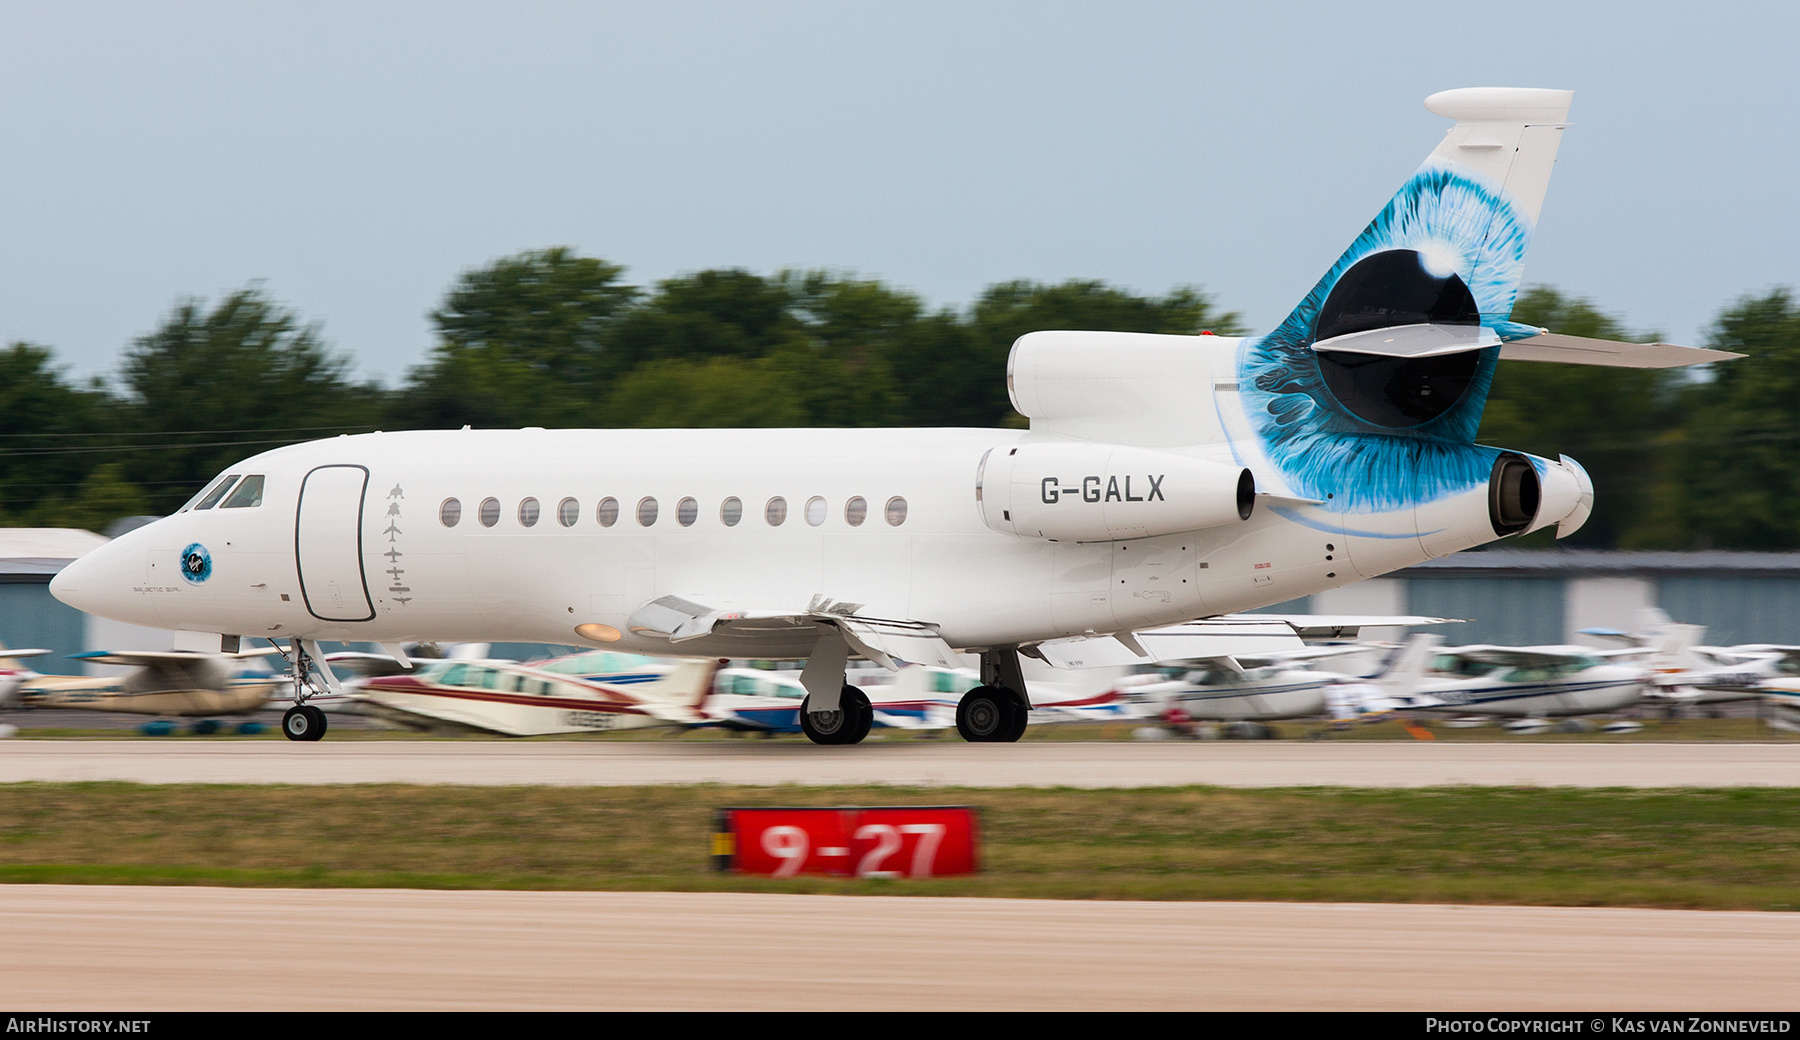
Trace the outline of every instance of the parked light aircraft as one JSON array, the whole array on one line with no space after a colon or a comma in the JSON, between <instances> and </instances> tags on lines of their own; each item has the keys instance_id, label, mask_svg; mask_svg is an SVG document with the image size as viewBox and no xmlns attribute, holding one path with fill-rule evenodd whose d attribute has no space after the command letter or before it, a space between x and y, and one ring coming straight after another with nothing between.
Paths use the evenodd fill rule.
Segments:
<instances>
[{"instance_id":1,"label":"parked light aircraft","mask_svg":"<svg viewBox=\"0 0 1800 1040\"><path fill-rule=\"evenodd\" d=\"M1349 677L1309 667L1307 661L1361 652L1366 648L1353 645L1341 647L1320 647L1292 654L1269 656L1243 655L1192 662L1177 669L1163 669L1161 675L1140 677L1140 681L1121 684L1121 690L1159 716L1208 722L1270 721L1321 716L1330 712L1329 690Z\"/></svg>"},{"instance_id":2,"label":"parked light aircraft","mask_svg":"<svg viewBox=\"0 0 1800 1040\"><path fill-rule=\"evenodd\" d=\"M614 685L526 664L496 661L441 660L430 663L411 674L369 678L351 696L382 719L422 729L455 728L522 736L622 730L675 725L695 725L706 721L698 709L709 694L715 661L686 661L650 682Z\"/></svg>"},{"instance_id":3,"label":"parked light aircraft","mask_svg":"<svg viewBox=\"0 0 1800 1040\"><path fill-rule=\"evenodd\" d=\"M1509 647L1499 646L1470 646L1441 648L1442 636L1421 633L1409 640L1388 671L1370 680L1385 706L1438 713L1534 718L1599 714L1623 708L1638 701L1651 672L1635 664L1611 663L1589 648L1574 646Z\"/></svg>"},{"instance_id":4,"label":"parked light aircraft","mask_svg":"<svg viewBox=\"0 0 1800 1040\"><path fill-rule=\"evenodd\" d=\"M1640 613L1637 633L1627 634L1613 630L1589 629L1583 633L1624 642L1637 651L1655 671L1645 695L1672 708L1687 705L1707 705L1763 698L1767 684L1800 674L1800 647L1771 644L1750 644L1728 647L1697 645L1707 632L1705 626L1676 623L1660 608L1648 608ZM1609 651L1614 656L1632 651Z\"/></svg>"},{"instance_id":5,"label":"parked light aircraft","mask_svg":"<svg viewBox=\"0 0 1800 1040\"><path fill-rule=\"evenodd\" d=\"M97 664L125 666L133 670L121 676L72 676L29 674L19 685L13 700L18 707L70 709L133 713L164 717L204 717L247 714L260 708L289 683L284 674L247 670L245 664L275 651L255 651L243 654L219 654L173 651L99 651L76 655L76 659Z\"/></svg>"},{"instance_id":6,"label":"parked light aircraft","mask_svg":"<svg viewBox=\"0 0 1800 1040\"><path fill-rule=\"evenodd\" d=\"M806 658L804 729L818 743L856 743L873 722L868 697L844 681L848 658L954 666L958 650L980 655L982 684L961 696L956 726L969 741L1017 740L1030 707L1019 659L1054 641L1123 646L1150 661L1133 633L1313 594L1508 536L1552 526L1567 536L1590 515L1593 485L1579 464L1474 443L1495 366L1503 359L1662 368L1725 359L1723 352L1565 337L1509 320L1572 96L1556 89L1472 88L1433 94L1426 107L1456 124L1297 307L1271 333L1247 338L1068 331L1031 332L1011 348L1008 393L1030 429L473 430L376 433L279 448L230 467L177 513L124 535L69 565L50 586L64 603L121 621L210 635L214 649L244 635L286 640L297 687L329 690L337 680L315 669L319 641L487 640L568 641L673 657ZM1241 651L1232 627L1201 624L1168 657L1212 657Z\"/></svg>"}]
</instances>

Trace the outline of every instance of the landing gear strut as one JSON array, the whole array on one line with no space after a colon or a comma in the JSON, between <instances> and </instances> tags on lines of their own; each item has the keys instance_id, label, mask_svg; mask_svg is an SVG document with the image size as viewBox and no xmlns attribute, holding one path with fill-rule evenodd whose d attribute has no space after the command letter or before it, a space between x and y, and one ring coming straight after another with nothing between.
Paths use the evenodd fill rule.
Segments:
<instances>
[{"instance_id":1,"label":"landing gear strut","mask_svg":"<svg viewBox=\"0 0 1800 1040\"><path fill-rule=\"evenodd\" d=\"M860 688L845 684L839 696L839 708L834 711L813 712L809 710L811 703L810 696L802 702L799 718L802 730L809 739L818 744L856 744L864 739L872 728L873 713L870 701Z\"/></svg>"},{"instance_id":2,"label":"landing gear strut","mask_svg":"<svg viewBox=\"0 0 1800 1040\"><path fill-rule=\"evenodd\" d=\"M317 659L318 649L315 642L293 639L284 655L290 666L295 706L284 713L282 727L284 737L294 741L317 741L323 738L328 728L327 717L323 710L307 703L309 699L335 686L335 679L327 670L329 666ZM314 678L313 672L317 667L325 689L321 689L319 681Z\"/></svg>"},{"instance_id":3,"label":"landing gear strut","mask_svg":"<svg viewBox=\"0 0 1800 1040\"><path fill-rule=\"evenodd\" d=\"M971 742L1017 742L1022 736L1029 720L1030 707L1016 649L1007 648L981 653L981 673L983 684L968 691L959 702L956 715L957 730L964 740Z\"/></svg>"}]
</instances>

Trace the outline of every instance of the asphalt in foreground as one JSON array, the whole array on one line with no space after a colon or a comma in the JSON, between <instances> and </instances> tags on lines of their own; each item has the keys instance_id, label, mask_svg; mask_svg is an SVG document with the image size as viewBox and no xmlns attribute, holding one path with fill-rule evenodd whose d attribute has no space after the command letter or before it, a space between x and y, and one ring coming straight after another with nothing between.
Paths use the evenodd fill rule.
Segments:
<instances>
[{"instance_id":1,"label":"asphalt in foreground","mask_svg":"<svg viewBox=\"0 0 1800 1040\"><path fill-rule=\"evenodd\" d=\"M1146 1010L1150 1009L1475 1010L1789 1010L1800 957L1800 914L1718 913L1618 909L1223 903L1116 903L700 893L486 892L11 886L0 889L0 976L13 1003L41 1010L561 1010Z\"/></svg>"}]
</instances>

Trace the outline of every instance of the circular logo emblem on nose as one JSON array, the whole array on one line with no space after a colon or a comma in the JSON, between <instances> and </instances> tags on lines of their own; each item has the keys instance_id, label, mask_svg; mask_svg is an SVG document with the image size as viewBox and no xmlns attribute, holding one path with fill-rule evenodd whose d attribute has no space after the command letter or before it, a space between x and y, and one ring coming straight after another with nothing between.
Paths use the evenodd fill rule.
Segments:
<instances>
[{"instance_id":1,"label":"circular logo emblem on nose","mask_svg":"<svg viewBox=\"0 0 1800 1040\"><path fill-rule=\"evenodd\" d=\"M202 584L212 573L212 563L209 552L200 543L193 543L181 551L180 566L182 575L190 584Z\"/></svg>"}]
</instances>

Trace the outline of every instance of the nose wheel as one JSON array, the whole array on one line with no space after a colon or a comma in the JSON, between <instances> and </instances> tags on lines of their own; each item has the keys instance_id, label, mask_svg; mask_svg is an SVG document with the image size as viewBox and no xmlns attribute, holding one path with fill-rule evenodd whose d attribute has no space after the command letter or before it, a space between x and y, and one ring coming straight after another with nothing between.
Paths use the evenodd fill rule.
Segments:
<instances>
[{"instance_id":1,"label":"nose wheel","mask_svg":"<svg viewBox=\"0 0 1800 1040\"><path fill-rule=\"evenodd\" d=\"M298 705L288 710L283 717L283 733L291 741L318 741L323 737L327 729L327 719L325 713L319 708L309 705Z\"/></svg>"}]
</instances>

